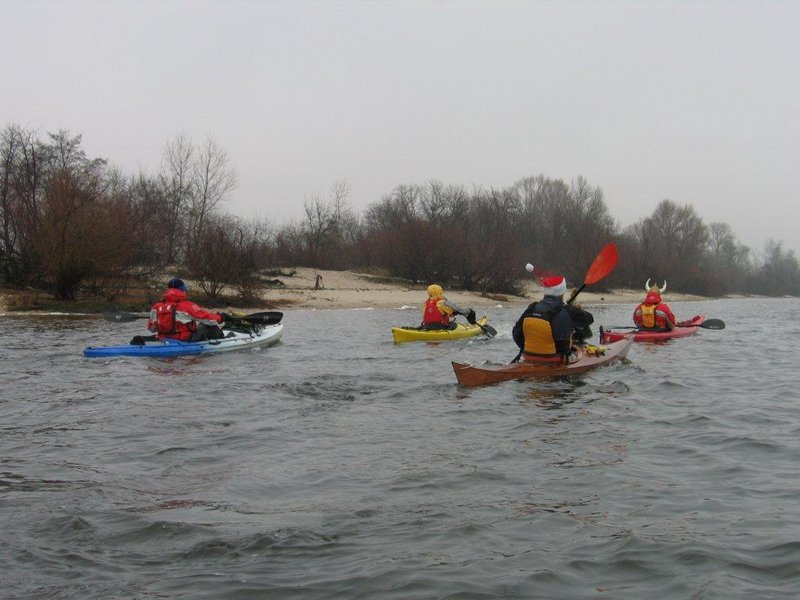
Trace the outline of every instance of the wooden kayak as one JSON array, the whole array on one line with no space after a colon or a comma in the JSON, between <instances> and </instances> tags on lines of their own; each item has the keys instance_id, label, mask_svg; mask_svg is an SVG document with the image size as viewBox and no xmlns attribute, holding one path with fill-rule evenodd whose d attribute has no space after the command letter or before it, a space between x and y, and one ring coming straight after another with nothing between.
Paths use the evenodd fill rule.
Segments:
<instances>
[{"instance_id":1,"label":"wooden kayak","mask_svg":"<svg viewBox=\"0 0 800 600\"><path fill-rule=\"evenodd\" d=\"M488 318L483 316L474 324L457 322L455 329L423 329L416 327L396 327L392 328L392 335L396 343L413 341L442 341L460 339L476 336L486 332L483 328L487 325Z\"/></svg>"},{"instance_id":2,"label":"wooden kayak","mask_svg":"<svg viewBox=\"0 0 800 600\"><path fill-rule=\"evenodd\" d=\"M579 348L577 360L569 363L560 362L544 363L536 363L523 361L501 365L474 366L456 362L451 362L459 384L469 387L491 384L511 380L519 380L533 378L549 378L567 376L583 373L600 366L625 358L633 342L633 337L631 336L603 346L587 346Z\"/></svg>"},{"instance_id":3,"label":"wooden kayak","mask_svg":"<svg viewBox=\"0 0 800 600\"><path fill-rule=\"evenodd\" d=\"M703 315L696 315L691 319L681 322L673 329L669 331L654 331L640 330L633 328L627 331L621 330L601 330L600 335L600 343L603 344L620 340L627 336L633 335L633 339L637 342L660 341L676 338L686 337L694 334L706 319Z\"/></svg>"}]
</instances>

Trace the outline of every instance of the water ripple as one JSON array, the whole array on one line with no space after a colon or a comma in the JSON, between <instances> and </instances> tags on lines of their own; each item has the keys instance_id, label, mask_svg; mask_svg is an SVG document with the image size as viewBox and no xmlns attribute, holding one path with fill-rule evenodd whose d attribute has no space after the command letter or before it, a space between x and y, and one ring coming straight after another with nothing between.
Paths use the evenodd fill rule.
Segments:
<instances>
[{"instance_id":1,"label":"water ripple","mask_svg":"<svg viewBox=\"0 0 800 600\"><path fill-rule=\"evenodd\" d=\"M287 312L284 343L262 351L167 360L124 358L91 362L79 354L84 345L116 342L141 332L137 323L110 326L98 320L1 318L4 395L0 403L0 511L4 542L0 565L8 598L279 598L283 599L662 598L788 599L800 597L800 509L796 500L800 454L800 405L796 402L795 357L769 341L784 335L764 314L797 314L798 299L689 302L674 307L682 315L702 313L728 321L728 328L658 345L635 344L627 362L565 381L516 382L470 390L456 385L449 361L505 363L516 354L509 333L518 311L500 308L487 312L501 336L446 344L392 344L389 328L409 317L401 311L343 311ZM599 324L630 319L630 306L597 306Z\"/></svg>"}]
</instances>

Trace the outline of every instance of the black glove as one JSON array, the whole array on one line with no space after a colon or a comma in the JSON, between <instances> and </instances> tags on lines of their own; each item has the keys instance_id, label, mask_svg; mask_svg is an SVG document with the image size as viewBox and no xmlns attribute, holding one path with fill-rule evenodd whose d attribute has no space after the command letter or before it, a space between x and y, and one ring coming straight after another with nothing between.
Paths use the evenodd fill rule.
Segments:
<instances>
[{"instance_id":1,"label":"black glove","mask_svg":"<svg viewBox=\"0 0 800 600\"><path fill-rule=\"evenodd\" d=\"M470 309L467 314L466 316L467 320L470 324L476 324L476 314L474 310Z\"/></svg>"},{"instance_id":2,"label":"black glove","mask_svg":"<svg viewBox=\"0 0 800 600\"><path fill-rule=\"evenodd\" d=\"M222 322L225 322L229 320L230 317L231 316L224 312L220 312L219 314L222 319L221 323Z\"/></svg>"},{"instance_id":3,"label":"black glove","mask_svg":"<svg viewBox=\"0 0 800 600\"><path fill-rule=\"evenodd\" d=\"M582 343L586 340L592 337L593 334L589 325L581 324L575 324L574 326L573 339L578 343Z\"/></svg>"}]
</instances>

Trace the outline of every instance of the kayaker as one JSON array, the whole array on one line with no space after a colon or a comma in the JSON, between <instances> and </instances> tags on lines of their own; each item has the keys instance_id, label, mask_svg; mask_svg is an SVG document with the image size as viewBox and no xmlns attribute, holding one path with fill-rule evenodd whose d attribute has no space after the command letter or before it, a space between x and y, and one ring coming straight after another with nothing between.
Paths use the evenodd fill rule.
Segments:
<instances>
[{"instance_id":1,"label":"kayaker","mask_svg":"<svg viewBox=\"0 0 800 600\"><path fill-rule=\"evenodd\" d=\"M221 324L229 317L225 312L218 313L207 310L188 300L187 295L188 287L182 279L174 278L169 282L161 300L153 305L147 323L148 330L156 334L158 338L168 338L191 342L223 338L224 334L221 329Z\"/></svg>"},{"instance_id":2,"label":"kayaker","mask_svg":"<svg viewBox=\"0 0 800 600\"><path fill-rule=\"evenodd\" d=\"M441 286L437 284L432 284L427 287L428 298L423 306L423 314L421 328L428 329L454 329L456 326L455 320L455 315L459 314L465 316L470 324L476 324L476 316L474 310L471 309L467 310L463 309L446 299L443 295L443 290Z\"/></svg>"},{"instance_id":3,"label":"kayaker","mask_svg":"<svg viewBox=\"0 0 800 600\"><path fill-rule=\"evenodd\" d=\"M591 336L590 326L593 322L593 315L576 304L566 304L562 299L567 290L565 277L558 275L542 277L540 283L544 291L544 296L542 300L529 305L512 328L513 339L522 352L522 358L527 361L544 362L568 360L574 349L574 345Z\"/></svg>"},{"instance_id":4,"label":"kayaker","mask_svg":"<svg viewBox=\"0 0 800 600\"><path fill-rule=\"evenodd\" d=\"M634 322L640 330L653 331L671 331L676 325L676 319L674 315L667 304L662 301L661 294L665 292L667 287L666 279L662 287L655 284L651 286L649 277L644 288L647 294L644 300L635 309L633 315Z\"/></svg>"}]
</instances>

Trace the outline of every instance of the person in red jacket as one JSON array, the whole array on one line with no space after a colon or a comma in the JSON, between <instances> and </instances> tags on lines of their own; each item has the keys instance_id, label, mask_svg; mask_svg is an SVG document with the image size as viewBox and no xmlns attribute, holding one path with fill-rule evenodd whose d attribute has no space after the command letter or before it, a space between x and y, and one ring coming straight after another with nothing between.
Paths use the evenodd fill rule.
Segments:
<instances>
[{"instance_id":1,"label":"person in red jacket","mask_svg":"<svg viewBox=\"0 0 800 600\"><path fill-rule=\"evenodd\" d=\"M150 316L147 322L147 329L155 334L159 339L167 338L190 342L194 342L225 337L220 326L229 316L225 313L218 313L207 310L188 300L187 295L188 287L182 279L175 278L170 280L161 300L152 306Z\"/></svg>"},{"instance_id":2,"label":"person in red jacket","mask_svg":"<svg viewBox=\"0 0 800 600\"><path fill-rule=\"evenodd\" d=\"M676 318L666 303L662 302L661 295L666 290L667 284L666 280L661 288L656 285L651 286L648 278L645 288L647 294L643 302L638 305L634 311L633 315L633 319L638 328L643 330L658 331L665 331L672 330L676 325Z\"/></svg>"},{"instance_id":3,"label":"person in red jacket","mask_svg":"<svg viewBox=\"0 0 800 600\"><path fill-rule=\"evenodd\" d=\"M423 316L421 328L428 329L453 329L456 325L454 319L457 314L463 315L467 318L468 322L472 324L476 323L476 318L474 310L465 310L450 302L443 295L443 290L441 286L437 284L432 284L427 287L428 298L423 306Z\"/></svg>"}]
</instances>

